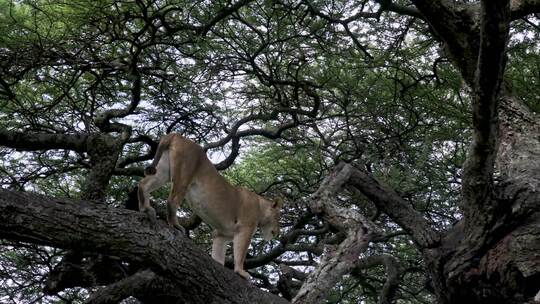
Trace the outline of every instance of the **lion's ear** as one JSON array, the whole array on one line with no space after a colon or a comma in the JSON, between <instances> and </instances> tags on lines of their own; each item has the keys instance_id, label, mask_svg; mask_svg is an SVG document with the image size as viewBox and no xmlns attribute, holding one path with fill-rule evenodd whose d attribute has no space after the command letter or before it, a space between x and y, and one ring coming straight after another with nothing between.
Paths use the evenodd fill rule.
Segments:
<instances>
[{"instance_id":1,"label":"lion's ear","mask_svg":"<svg viewBox=\"0 0 540 304\"><path fill-rule=\"evenodd\" d=\"M280 197L277 198L273 201L272 208L281 208L283 205L283 199Z\"/></svg>"}]
</instances>

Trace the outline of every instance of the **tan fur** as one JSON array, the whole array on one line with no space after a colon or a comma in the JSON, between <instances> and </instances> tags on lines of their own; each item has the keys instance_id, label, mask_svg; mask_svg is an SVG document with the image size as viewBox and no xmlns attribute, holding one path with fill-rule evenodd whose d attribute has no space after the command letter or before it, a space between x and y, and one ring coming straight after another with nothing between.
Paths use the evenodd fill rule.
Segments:
<instances>
[{"instance_id":1,"label":"tan fur","mask_svg":"<svg viewBox=\"0 0 540 304\"><path fill-rule=\"evenodd\" d=\"M145 169L145 177L139 184L139 210L155 214L149 203L148 194L167 182L172 182L172 187L167 201L168 209L168 222L170 226L181 229L176 214L177 209L185 197L194 214L195 213L214 229L213 236L212 257L223 266L227 242L233 241L234 270L244 278L249 278L248 274L243 268L246 253L253 235L257 227L261 228L265 239L270 239L279 233L279 214L282 203L281 201L272 202L244 188L231 185L226 179L221 176L207 157L202 147L178 134L169 134L161 138L155 157L151 166Z\"/></svg>"}]
</instances>

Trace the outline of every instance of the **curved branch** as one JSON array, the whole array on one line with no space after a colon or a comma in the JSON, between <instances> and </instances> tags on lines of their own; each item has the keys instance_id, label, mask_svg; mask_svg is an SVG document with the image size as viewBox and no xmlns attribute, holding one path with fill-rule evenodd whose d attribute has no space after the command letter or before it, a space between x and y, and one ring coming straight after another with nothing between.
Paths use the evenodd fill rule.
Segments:
<instances>
[{"instance_id":1,"label":"curved branch","mask_svg":"<svg viewBox=\"0 0 540 304\"><path fill-rule=\"evenodd\" d=\"M94 120L96 125L100 128L101 131L106 132L117 131L115 132L125 133L126 141L131 131L131 127L127 125L118 123L111 123L110 119L117 118L123 118L134 113L141 100L142 78L136 66L128 67L128 80L132 81L131 94L131 101L128 106L123 109L111 109L97 115ZM137 63L133 62L134 66Z\"/></svg>"},{"instance_id":2,"label":"curved branch","mask_svg":"<svg viewBox=\"0 0 540 304\"><path fill-rule=\"evenodd\" d=\"M431 248L437 246L440 241L440 236L429 224L420 212L416 211L409 203L404 200L394 191L386 186L381 184L372 176L356 168L351 173L350 185L356 188L374 203L379 209L385 213L394 221L404 229L421 248Z\"/></svg>"},{"instance_id":3,"label":"curved branch","mask_svg":"<svg viewBox=\"0 0 540 304\"><path fill-rule=\"evenodd\" d=\"M171 12L175 12L183 10L182 8L176 7L169 7L165 10L155 15L159 19L167 31L167 34L172 35L179 31L193 31L197 35L205 36L212 28L215 25L222 20L233 14L235 12L252 1L253 0L241 0L227 7L221 8L216 15L211 18L208 22L202 25L195 25L187 23L181 22L175 26L169 24L166 19L166 15Z\"/></svg>"},{"instance_id":4,"label":"curved branch","mask_svg":"<svg viewBox=\"0 0 540 304\"><path fill-rule=\"evenodd\" d=\"M231 150L229 156L219 163L214 165L217 170L224 170L231 166L232 165L239 154L240 146L240 136L236 136L232 138L232 145Z\"/></svg>"},{"instance_id":5,"label":"curved branch","mask_svg":"<svg viewBox=\"0 0 540 304\"><path fill-rule=\"evenodd\" d=\"M284 131L295 127L301 124L296 115L304 115L310 118L315 118L319 110L321 102L320 96L311 88L316 86L309 82L294 83L286 82L285 85L301 86L303 91L314 100L313 106L309 111L298 108L279 107L268 113L251 114L237 121L228 131L226 137L218 141L210 143L204 146L205 151L217 147L224 145L234 138L240 138L248 136L260 135L270 139L274 139L279 138ZM292 122L284 123L273 130L263 129L251 129L239 131L240 126L252 121L261 120L265 121L277 119L280 113L291 114L294 118ZM278 83L278 81L274 81L274 83Z\"/></svg>"},{"instance_id":6,"label":"curved branch","mask_svg":"<svg viewBox=\"0 0 540 304\"><path fill-rule=\"evenodd\" d=\"M374 0L381 5L381 10L384 11L388 11L396 13L401 15L405 15L421 19L424 19L424 17L420 12L419 10L412 7L396 4L391 0Z\"/></svg>"},{"instance_id":7,"label":"curved branch","mask_svg":"<svg viewBox=\"0 0 540 304\"><path fill-rule=\"evenodd\" d=\"M264 129L251 129L247 130L239 131L239 128L245 124L252 121L261 120L268 121L266 120L276 119L279 113L280 112L275 110L268 114L252 114L240 119L235 123L233 125L228 132L227 136L222 139L218 141L209 143L204 146L204 150L206 151L213 148L220 147L226 144L234 138L238 137L239 138L247 136L256 135L261 135L272 139L276 138L286 129L293 127L288 124L281 126L276 130L272 131Z\"/></svg>"},{"instance_id":8,"label":"curved branch","mask_svg":"<svg viewBox=\"0 0 540 304\"><path fill-rule=\"evenodd\" d=\"M131 157L127 157L123 159L118 162L117 169L124 169L128 171L119 170L119 175L140 175L134 172L129 171L134 168L125 168L127 165L138 162L152 159L157 149L159 141L154 141L151 137L147 135L140 134L133 138L128 139L126 143L144 143L148 145L151 149L147 153L143 155L139 155ZM140 172L142 175L142 168Z\"/></svg>"}]
</instances>

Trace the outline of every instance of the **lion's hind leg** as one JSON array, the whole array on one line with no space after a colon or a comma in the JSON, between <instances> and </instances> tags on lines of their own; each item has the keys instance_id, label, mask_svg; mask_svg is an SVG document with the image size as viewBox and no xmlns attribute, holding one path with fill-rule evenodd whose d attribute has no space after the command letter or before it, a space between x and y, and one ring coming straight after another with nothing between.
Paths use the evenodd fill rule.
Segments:
<instances>
[{"instance_id":1,"label":"lion's hind leg","mask_svg":"<svg viewBox=\"0 0 540 304\"><path fill-rule=\"evenodd\" d=\"M171 194L167 200L167 221L170 227L178 229L182 231L183 232L185 232L185 230L180 224L178 220L177 214L177 210L180 204L179 201L180 203L178 196Z\"/></svg>"},{"instance_id":2,"label":"lion's hind leg","mask_svg":"<svg viewBox=\"0 0 540 304\"><path fill-rule=\"evenodd\" d=\"M154 225L156 221L156 214L155 209L151 207L149 198L149 194L157 189L163 185L168 181L168 176L158 171L157 174L147 176L140 181L138 187L138 192L139 210L145 212L148 216L149 219Z\"/></svg>"},{"instance_id":3,"label":"lion's hind leg","mask_svg":"<svg viewBox=\"0 0 540 304\"><path fill-rule=\"evenodd\" d=\"M183 231L185 230L179 223L178 218L176 213L186 195L189 186L193 180L197 167L197 162L189 162L184 160L187 155L186 151L181 149L170 153L171 173L171 188L167 202L167 214L169 226L176 228Z\"/></svg>"}]
</instances>

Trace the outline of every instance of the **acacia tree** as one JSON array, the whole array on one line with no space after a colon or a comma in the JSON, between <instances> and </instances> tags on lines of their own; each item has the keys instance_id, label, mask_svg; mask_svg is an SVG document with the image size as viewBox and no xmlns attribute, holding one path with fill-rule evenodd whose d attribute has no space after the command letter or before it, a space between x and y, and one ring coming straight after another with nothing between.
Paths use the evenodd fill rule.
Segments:
<instances>
[{"instance_id":1,"label":"acacia tree","mask_svg":"<svg viewBox=\"0 0 540 304\"><path fill-rule=\"evenodd\" d=\"M540 1L348 1L253 1L198 3L175 1L77 1L69 3L32 1L3 3L0 88L1 104L0 143L3 147L2 184L12 190L2 190L0 235L8 241L3 248L23 250L15 258L45 256L46 282L39 281L39 266L25 278L2 282L7 291L27 277L45 286L45 291L67 299L66 288L106 286L92 293L89 302L110 303L132 296L144 302L278 302L290 300L296 303L377 301L388 304L397 298L411 302L431 301L432 295L438 302L519 303L532 300L538 291L538 177L540 153L538 116L529 107L537 104L538 90L518 84L519 75L533 69L519 61L539 49L509 40L509 32L538 39L538 18L528 16L540 10ZM254 153L226 172L230 179L267 195L286 195L290 204L284 209L284 234L269 246L255 238L247 264L256 285L272 292L266 293L224 270L184 236L163 226L152 226L142 214L117 208L127 192L118 191L142 176L143 162L152 158L160 133L179 132L201 143L222 170L230 167L241 153ZM203 248L208 241L203 232L189 233ZM192 218L183 224L191 230L201 222ZM70 249L61 252L27 243ZM16 301L30 294L8 293ZM48 196L21 192L29 190L41 192ZM240 146L260 146L254 151ZM426 287L415 281L427 279Z\"/></svg>"}]
</instances>

